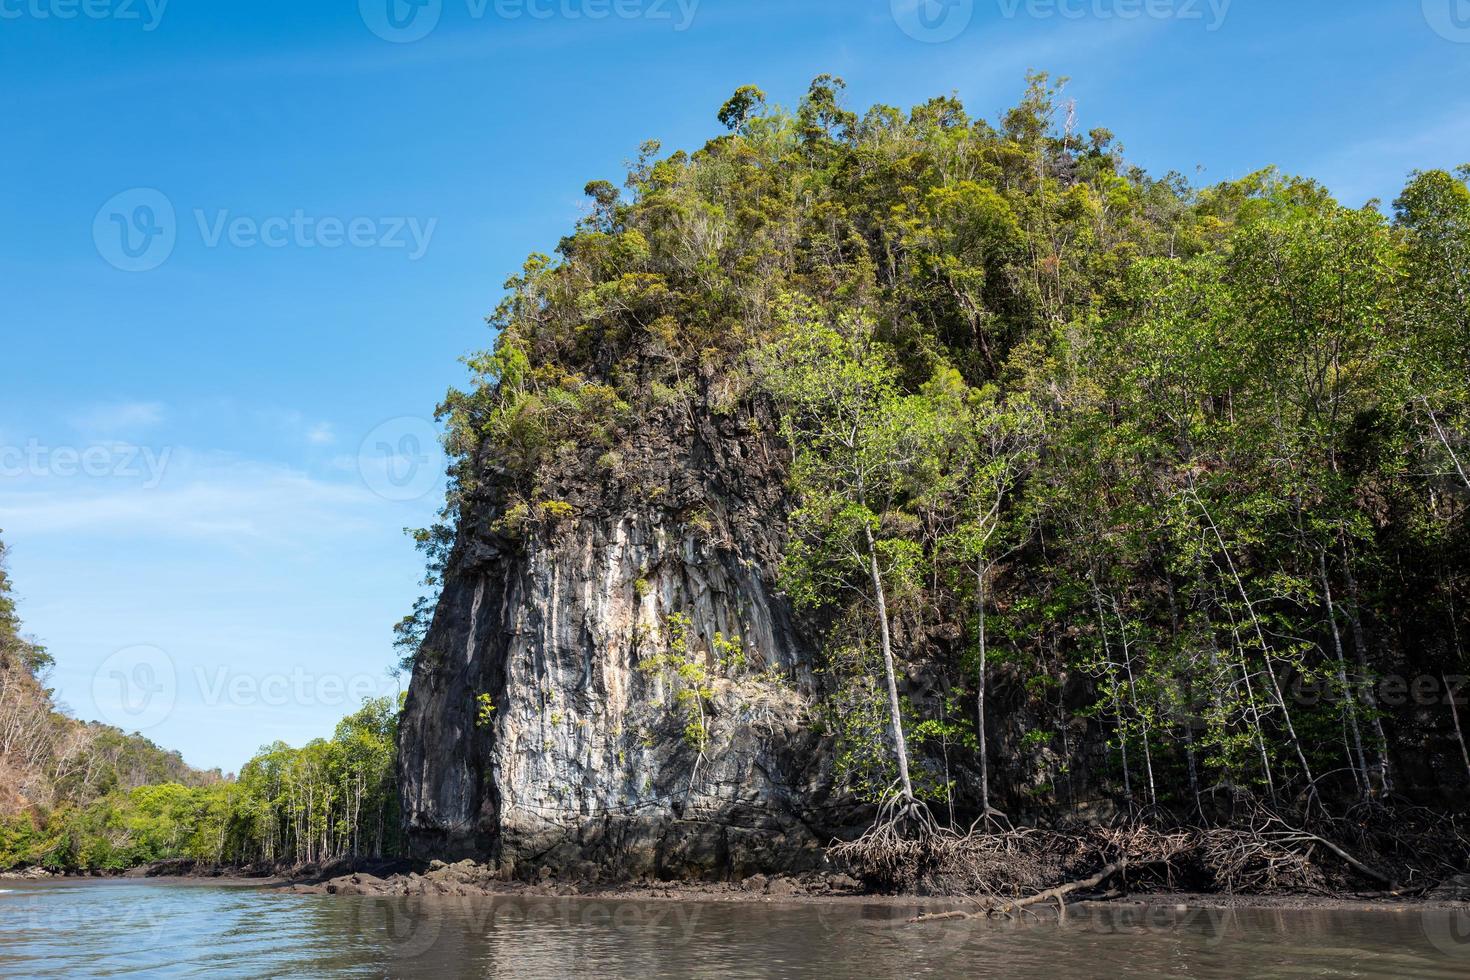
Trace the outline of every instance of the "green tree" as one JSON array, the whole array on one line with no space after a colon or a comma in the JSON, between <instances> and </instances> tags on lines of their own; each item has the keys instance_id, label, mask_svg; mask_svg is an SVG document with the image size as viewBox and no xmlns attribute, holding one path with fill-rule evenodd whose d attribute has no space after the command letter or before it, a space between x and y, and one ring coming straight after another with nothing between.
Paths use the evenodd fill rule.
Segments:
<instances>
[{"instance_id":1,"label":"green tree","mask_svg":"<svg viewBox=\"0 0 1470 980\"><path fill-rule=\"evenodd\" d=\"M898 387L892 352L876 339L872 323L857 314L840 314L830 323L824 310L808 303L793 302L784 313L785 328L765 359L767 385L785 407L784 432L798 452L792 466L792 483L801 504L793 519L797 542L788 556L786 586L799 601L819 606L863 581L877 627L888 700L890 732L902 799L915 800L897 675L890 602L894 579L902 577L911 555L913 541L902 534L903 506L917 491L931 457L935 422L930 406L920 396L905 396Z\"/></svg>"}]
</instances>

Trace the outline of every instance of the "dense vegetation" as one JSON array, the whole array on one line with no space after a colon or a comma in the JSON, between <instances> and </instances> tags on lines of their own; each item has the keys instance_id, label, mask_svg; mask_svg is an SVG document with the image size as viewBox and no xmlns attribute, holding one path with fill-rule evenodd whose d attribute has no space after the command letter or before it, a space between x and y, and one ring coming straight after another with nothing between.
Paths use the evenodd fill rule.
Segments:
<instances>
[{"instance_id":1,"label":"dense vegetation","mask_svg":"<svg viewBox=\"0 0 1470 980\"><path fill-rule=\"evenodd\" d=\"M588 184L589 213L553 256L531 255L491 320L495 349L469 359L475 384L444 403L455 462L449 517L492 482L507 503L495 529L511 537L579 518L568 489L589 475L626 489L642 485L632 434L673 417L777 409L790 458L791 513L783 585L824 637L825 721L839 736L851 786L873 798L967 799L989 811L993 781L1022 806L1067 804L1098 790L1121 806L1216 814L1244 800L1298 810L1444 787L1443 802L1459 800L1470 766L1455 694L1470 638L1470 170L1415 172L1391 209L1342 207L1317 183L1268 170L1204 189L1132 168L1106 129L1080 133L1057 85L1036 75L1019 105L991 125L946 96L912 109L847 110L841 80L820 76L794 112L769 106L759 89L742 87L718 114L730 131L691 155L646 144L622 191L604 180ZM412 654L432 604L424 600L399 631ZM438 527L420 540L441 564L454 535Z\"/></svg>"},{"instance_id":2,"label":"dense vegetation","mask_svg":"<svg viewBox=\"0 0 1470 980\"><path fill-rule=\"evenodd\" d=\"M34 865L55 869L125 869L164 859L183 858L209 863L288 865L390 853L397 847L398 809L393 767L398 706L387 699L372 700L340 723L332 739L318 739L297 750L278 742L264 748L233 778L191 770L177 753L165 752L143 737L100 724L79 722L58 709L43 682L53 661L44 649L22 635L8 578L0 568L0 869Z\"/></svg>"}]
</instances>

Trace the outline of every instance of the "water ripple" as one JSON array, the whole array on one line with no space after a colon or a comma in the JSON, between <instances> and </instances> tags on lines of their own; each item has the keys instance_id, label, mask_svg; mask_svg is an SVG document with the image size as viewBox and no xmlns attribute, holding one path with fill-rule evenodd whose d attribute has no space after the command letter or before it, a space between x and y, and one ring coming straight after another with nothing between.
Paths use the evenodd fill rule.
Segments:
<instances>
[{"instance_id":1,"label":"water ripple","mask_svg":"<svg viewBox=\"0 0 1470 980\"><path fill-rule=\"evenodd\" d=\"M1470 913L1146 909L1132 906L1075 909L1065 921L906 923L915 909L880 904L794 905L535 898L423 899L335 898L286 894L276 889L121 881L28 882L0 892L0 975L46 977L420 977L441 980L463 976L534 978L592 974L600 977L811 977L950 976L992 972L1009 977L1072 980L1100 976L1221 978L1271 977L1445 978L1470 976Z\"/></svg>"}]
</instances>

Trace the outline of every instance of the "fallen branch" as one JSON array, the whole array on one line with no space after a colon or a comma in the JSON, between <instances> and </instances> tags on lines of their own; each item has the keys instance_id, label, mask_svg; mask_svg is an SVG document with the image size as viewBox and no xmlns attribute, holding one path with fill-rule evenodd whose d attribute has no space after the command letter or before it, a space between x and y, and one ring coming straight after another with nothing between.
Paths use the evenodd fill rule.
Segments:
<instances>
[{"instance_id":1,"label":"fallen branch","mask_svg":"<svg viewBox=\"0 0 1470 980\"><path fill-rule=\"evenodd\" d=\"M1008 913L1033 905L1040 904L1054 899L1060 900L1077 891L1094 889L1115 875L1125 871L1131 864L1126 858L1106 866L1096 874L1088 878L1063 884L1031 896L1013 901L1001 911ZM1149 864L1158 862L1144 862Z\"/></svg>"},{"instance_id":2,"label":"fallen branch","mask_svg":"<svg viewBox=\"0 0 1470 980\"><path fill-rule=\"evenodd\" d=\"M959 910L947 912L927 914L923 914L907 919L908 923L922 923L942 921L961 920L975 918L974 914Z\"/></svg>"},{"instance_id":3,"label":"fallen branch","mask_svg":"<svg viewBox=\"0 0 1470 980\"><path fill-rule=\"evenodd\" d=\"M1314 842L1321 845L1336 855L1349 865L1364 875L1384 884L1390 892L1400 891L1400 886L1392 878L1367 865L1334 843L1324 838L1306 831L1293 830L1292 834L1297 840Z\"/></svg>"},{"instance_id":4,"label":"fallen branch","mask_svg":"<svg viewBox=\"0 0 1470 980\"><path fill-rule=\"evenodd\" d=\"M955 911L917 916L906 920L911 923L923 923L948 920L971 919L996 915L1009 915L1028 907L1052 901L1057 901L1060 914L1064 914L1068 897L1077 892L1095 889L1116 875L1124 872L1132 865L1143 866L1160 863L1166 859L1132 862L1126 858L1107 865L1095 874L1087 878L1065 883L1030 896L1014 900L998 906L990 906L978 912Z\"/></svg>"}]
</instances>

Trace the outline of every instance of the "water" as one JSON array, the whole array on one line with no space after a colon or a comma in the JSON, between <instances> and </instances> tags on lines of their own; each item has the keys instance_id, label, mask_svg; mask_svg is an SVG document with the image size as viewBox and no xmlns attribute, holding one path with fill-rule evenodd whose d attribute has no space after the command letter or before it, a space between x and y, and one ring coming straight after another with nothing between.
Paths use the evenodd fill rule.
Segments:
<instances>
[{"instance_id":1,"label":"water","mask_svg":"<svg viewBox=\"0 0 1470 980\"><path fill-rule=\"evenodd\" d=\"M911 925L903 921L918 908L856 902L825 905L538 898L392 899L292 895L273 888L115 881L20 883L0 897L0 977L148 976L313 977L561 977L808 977L963 976L1077 980L1101 977L1160 978L1323 977L1462 978L1470 976L1470 910L1376 912L1146 909L1136 906L1072 909L1065 920L1031 918L1021 923L952 922Z\"/></svg>"}]
</instances>

